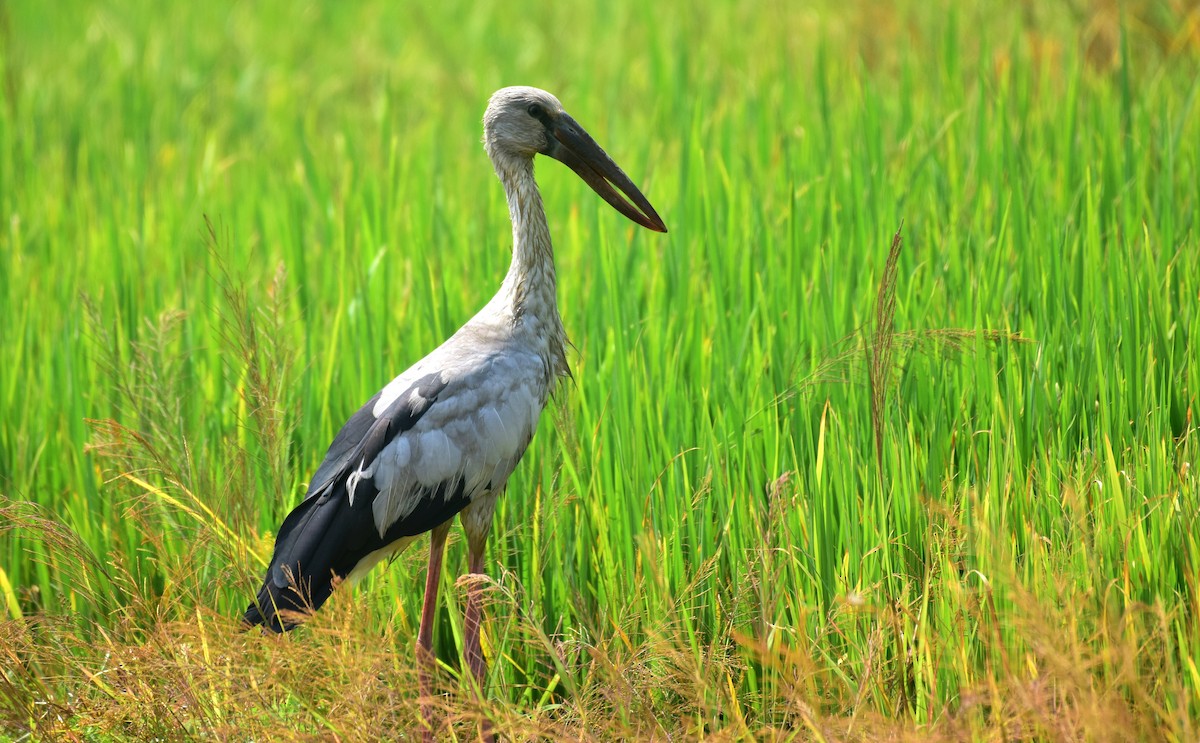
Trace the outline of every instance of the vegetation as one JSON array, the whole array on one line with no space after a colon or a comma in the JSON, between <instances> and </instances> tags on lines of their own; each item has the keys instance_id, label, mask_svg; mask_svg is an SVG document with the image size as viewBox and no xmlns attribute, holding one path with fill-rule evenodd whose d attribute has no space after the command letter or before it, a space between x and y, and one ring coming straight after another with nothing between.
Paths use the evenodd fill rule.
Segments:
<instances>
[{"instance_id":1,"label":"vegetation","mask_svg":"<svg viewBox=\"0 0 1200 743\"><path fill-rule=\"evenodd\" d=\"M0 0L0 736L17 740L346 739L405 736L419 725L413 653L426 554L416 547L282 640L238 630L281 523L343 420L390 378L439 343L492 295L509 262L508 212L478 140L487 95L506 83L553 90L648 194L672 232L654 236L627 223L556 162L538 169L554 236L575 381L561 388L501 506L491 544L485 645L492 670L483 700L459 674L464 546L453 532L436 637L448 737L473 738L484 715L509 739L1196 740L1200 732L1200 490L1197 484L1200 309L1200 9L1185 0L1051 3L785 2L549 4L516 12L511 3L175 3Z\"/></svg>"}]
</instances>

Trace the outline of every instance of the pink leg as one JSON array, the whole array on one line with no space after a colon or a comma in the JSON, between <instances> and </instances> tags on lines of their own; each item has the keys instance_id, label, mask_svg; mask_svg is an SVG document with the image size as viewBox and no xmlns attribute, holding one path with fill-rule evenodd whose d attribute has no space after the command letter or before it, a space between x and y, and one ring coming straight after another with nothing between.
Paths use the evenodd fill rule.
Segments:
<instances>
[{"instance_id":1,"label":"pink leg","mask_svg":"<svg viewBox=\"0 0 1200 743\"><path fill-rule=\"evenodd\" d=\"M435 730L433 716L431 679L430 674L435 665L436 659L432 649L433 623L436 612L439 583L445 542L452 522L448 521L431 531L430 553L417 647L419 694L422 719L425 725L422 737L425 741L433 741Z\"/></svg>"},{"instance_id":2,"label":"pink leg","mask_svg":"<svg viewBox=\"0 0 1200 743\"><path fill-rule=\"evenodd\" d=\"M480 587L474 580L468 585L467 602L464 620L464 659L473 676L478 690L483 690L487 667L482 651L480 637L481 612ZM484 548L486 537L479 540L469 539L469 574L482 576L483 570Z\"/></svg>"},{"instance_id":3,"label":"pink leg","mask_svg":"<svg viewBox=\"0 0 1200 743\"><path fill-rule=\"evenodd\" d=\"M480 638L481 612L481 586L473 579L468 586L467 603L464 619L464 660L473 676L476 688L483 696L487 666L482 650ZM486 532L476 538L468 535L469 561L469 573L473 576L482 576L484 568L484 552L487 536ZM483 740L496 741L491 724L485 719L481 724L480 734Z\"/></svg>"}]
</instances>

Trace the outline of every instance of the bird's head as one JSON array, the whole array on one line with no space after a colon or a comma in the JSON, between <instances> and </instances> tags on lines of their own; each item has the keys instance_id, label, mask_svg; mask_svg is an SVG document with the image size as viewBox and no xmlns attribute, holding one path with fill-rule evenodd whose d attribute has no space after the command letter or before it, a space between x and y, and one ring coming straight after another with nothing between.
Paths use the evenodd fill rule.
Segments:
<instances>
[{"instance_id":1,"label":"bird's head","mask_svg":"<svg viewBox=\"0 0 1200 743\"><path fill-rule=\"evenodd\" d=\"M531 87L516 86L501 89L492 95L484 117L484 142L486 150L500 172L509 163L529 162L537 153L547 155L567 165L612 206L633 221L651 230L667 232L666 226L645 197L619 167L573 118L567 114L556 97L546 91Z\"/></svg>"}]
</instances>

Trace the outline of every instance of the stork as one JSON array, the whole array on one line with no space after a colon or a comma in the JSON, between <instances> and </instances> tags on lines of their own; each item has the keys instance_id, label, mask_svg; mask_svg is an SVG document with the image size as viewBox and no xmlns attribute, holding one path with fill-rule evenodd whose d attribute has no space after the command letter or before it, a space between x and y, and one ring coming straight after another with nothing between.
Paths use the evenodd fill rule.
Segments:
<instances>
[{"instance_id":1,"label":"stork","mask_svg":"<svg viewBox=\"0 0 1200 743\"><path fill-rule=\"evenodd\" d=\"M427 739L432 733L428 668L433 664L432 633L445 542L454 516L459 515L468 544L468 572L479 575L484 569L484 551L497 501L533 435L540 415L558 380L570 374L564 351L567 340L557 306L555 265L550 233L534 174L533 157L540 152L566 164L607 202L632 221L653 231L667 232L665 224L637 187L550 93L533 87L505 87L492 95L483 118L485 149L505 190L513 232L513 253L510 267L495 297L445 342L385 386L352 415L333 440L324 459L312 477L304 500L287 516L278 531L272 561L255 602L245 612L244 621L278 633L288 630L321 607L338 583L358 580L380 561L399 554L424 532L432 534L417 645L419 688ZM478 581L470 581L464 618L464 661L481 690L487 668L479 638L481 611Z\"/></svg>"}]
</instances>

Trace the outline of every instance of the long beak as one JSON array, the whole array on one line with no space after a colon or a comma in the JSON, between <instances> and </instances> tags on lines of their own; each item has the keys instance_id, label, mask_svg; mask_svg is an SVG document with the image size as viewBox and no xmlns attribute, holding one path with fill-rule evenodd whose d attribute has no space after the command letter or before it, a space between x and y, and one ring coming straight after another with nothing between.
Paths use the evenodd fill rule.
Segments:
<instances>
[{"instance_id":1,"label":"long beak","mask_svg":"<svg viewBox=\"0 0 1200 743\"><path fill-rule=\"evenodd\" d=\"M546 153L568 166L613 207L631 220L648 229L665 233L667 228L648 200L618 166L577 122L564 113L560 113L550 125L550 130L556 140Z\"/></svg>"}]
</instances>

